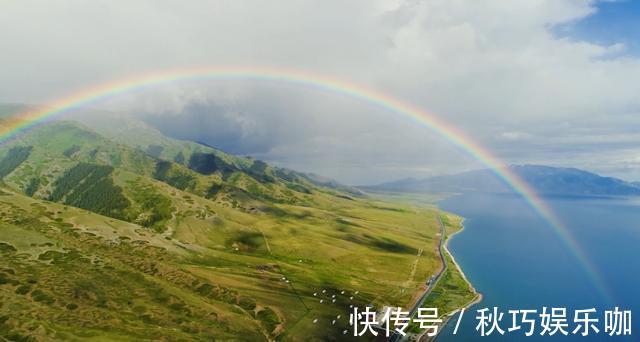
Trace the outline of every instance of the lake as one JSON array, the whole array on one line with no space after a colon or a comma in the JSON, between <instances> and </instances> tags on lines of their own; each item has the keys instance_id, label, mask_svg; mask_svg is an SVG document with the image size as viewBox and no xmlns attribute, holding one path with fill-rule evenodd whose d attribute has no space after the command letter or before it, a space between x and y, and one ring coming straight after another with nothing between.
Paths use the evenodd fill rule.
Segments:
<instances>
[{"instance_id":1,"label":"lake","mask_svg":"<svg viewBox=\"0 0 640 342\"><path fill-rule=\"evenodd\" d=\"M577 257L547 222L530 209L522 199L514 195L467 194L447 199L439 203L442 209L465 217L464 230L449 240L449 248L470 281L485 296L482 302L466 311L456 336L451 335L457 316L445 327L438 341L460 341L481 339L477 329L476 309L498 307L505 313L500 325L505 332L504 337L494 333L483 340L522 340L529 325L525 325L518 331L508 332L511 322L510 309L537 309L539 314L542 307L566 307L569 326L569 336L541 337L538 316L534 335L525 340L640 340L640 325L636 323L636 314L640 314L640 205L640 199L619 199L551 197L544 199L564 224L575 241L581 248L588 259ZM615 307L632 311L632 336L624 338L610 338L604 331L604 311ZM574 309L597 308L600 333L586 337L572 334ZM593 270L600 279L600 286L587 269Z\"/></svg>"}]
</instances>

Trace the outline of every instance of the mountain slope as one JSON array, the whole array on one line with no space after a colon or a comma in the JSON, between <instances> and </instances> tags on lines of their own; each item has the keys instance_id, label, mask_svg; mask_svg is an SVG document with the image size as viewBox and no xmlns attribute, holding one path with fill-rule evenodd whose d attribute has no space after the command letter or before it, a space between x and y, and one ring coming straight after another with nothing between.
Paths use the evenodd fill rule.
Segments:
<instances>
[{"instance_id":1,"label":"mountain slope","mask_svg":"<svg viewBox=\"0 0 640 342\"><path fill-rule=\"evenodd\" d=\"M126 340L154 339L197 340L223 339L246 340L337 340L348 327L348 305L407 306L439 266L436 209L387 203L315 184L297 172L276 168L262 162L219 153L197 144L181 151L185 159L181 164L171 160L175 156L117 142L74 122L53 122L32 130L0 147L0 167L4 174L0 187L0 250L0 335L18 338L61 339L96 338ZM166 152L183 143L166 138ZM443 284L468 295L468 288Z\"/></svg>"},{"instance_id":2,"label":"mountain slope","mask_svg":"<svg viewBox=\"0 0 640 342\"><path fill-rule=\"evenodd\" d=\"M561 168L533 165L509 166L509 169L530 185L540 194L553 195L594 196L640 196L640 186L612 177L603 177L593 173L573 168ZM490 170L476 170L458 174L434 177L425 179L408 179L363 188L371 190L384 191L413 192L477 192L500 193L512 191Z\"/></svg>"},{"instance_id":3,"label":"mountain slope","mask_svg":"<svg viewBox=\"0 0 640 342\"><path fill-rule=\"evenodd\" d=\"M196 144L165 139L174 149L185 144L191 148L180 152L186 159L182 164L158 158L141 149L117 143L73 122L54 122L35 129L6 145L0 147L0 156L4 154L1 164L6 170L0 169L6 182L38 198L60 201L69 204L90 202L86 181L99 183L90 185L102 188L100 193L117 195L119 187L135 208L136 202L136 189L153 180L158 180L179 189L224 203L249 209L255 201L266 200L270 203L304 203L312 191L331 191L316 186L299 174L280 169L273 168L261 161L236 157ZM140 212L132 212L114 216L122 219ZM96 176L98 172L103 173L101 178ZM80 205L86 209L93 208Z\"/></svg>"},{"instance_id":4,"label":"mountain slope","mask_svg":"<svg viewBox=\"0 0 640 342\"><path fill-rule=\"evenodd\" d=\"M246 334L260 340L264 325L260 319L251 319L233 309L241 298L237 292L219 286L215 286L182 270L179 257L186 255L176 245L158 236L149 235L134 225L48 202L43 202L12 193L5 189L0 197L0 210L2 214L0 225L0 296L3 304L0 308L0 332L16 339L29 337L41 339L55 339L89 338L98 334L109 339L130 340L141 339L232 338L238 334ZM8 308L23 314L13 316ZM206 286L212 288L206 293L200 289ZM29 326L38 328L30 331Z\"/></svg>"},{"instance_id":5,"label":"mountain slope","mask_svg":"<svg viewBox=\"0 0 640 342\"><path fill-rule=\"evenodd\" d=\"M353 187L346 186L335 181L311 174L307 174L283 168L274 167L263 162L249 157L239 157L224 152L205 144L188 141L177 140L164 136L161 132L144 122L125 114L96 112L88 114L84 112L75 118L108 139L146 152L150 155L164 160L187 166L192 169L205 174L218 171L223 175L227 175L236 171L241 171L261 182L268 182L274 178L287 182L300 183L307 183L324 188L350 193L356 196L363 195L360 191ZM294 188L301 189L300 185L295 185Z\"/></svg>"}]
</instances>

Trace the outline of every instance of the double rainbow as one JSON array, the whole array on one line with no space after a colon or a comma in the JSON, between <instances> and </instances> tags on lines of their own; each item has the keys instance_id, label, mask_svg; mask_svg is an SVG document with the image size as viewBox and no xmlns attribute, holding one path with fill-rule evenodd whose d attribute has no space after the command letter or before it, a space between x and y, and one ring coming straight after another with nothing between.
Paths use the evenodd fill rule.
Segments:
<instances>
[{"instance_id":1,"label":"double rainbow","mask_svg":"<svg viewBox=\"0 0 640 342\"><path fill-rule=\"evenodd\" d=\"M92 87L68 97L49 103L46 108L24 112L0 125L0 143L4 143L28 129L71 110L79 108L96 101L150 86L186 80L214 80L241 79L274 82L283 82L342 94L395 113L409 117L437 134L464 151L490 169L506 184L521 196L533 210L546 220L582 265L592 280L594 285L607 300L611 300L598 273L589 260L584 252L559 219L529 185L522 180L486 149L459 130L437 117L388 95L367 87L325 76L298 70L248 67L232 68L201 68L177 69L129 78Z\"/></svg>"}]
</instances>

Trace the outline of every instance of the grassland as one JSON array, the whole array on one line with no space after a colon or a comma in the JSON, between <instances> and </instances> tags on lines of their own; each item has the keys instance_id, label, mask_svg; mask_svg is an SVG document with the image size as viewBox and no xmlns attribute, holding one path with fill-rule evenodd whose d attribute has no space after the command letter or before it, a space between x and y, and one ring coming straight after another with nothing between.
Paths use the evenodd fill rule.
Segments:
<instances>
[{"instance_id":1,"label":"grassland","mask_svg":"<svg viewBox=\"0 0 640 342\"><path fill-rule=\"evenodd\" d=\"M277 169L259 161L231 156L207 147L172 140L147 131L121 138L125 146L72 123L58 123L41 127L0 148L0 159L8 166L0 186L0 334L7 339L65 340L245 340L320 341L349 339L342 332L348 328L349 306L410 306L423 290L425 281L440 269L438 209L422 202L363 196L347 187L315 182L313 178L289 170ZM449 267L433 296L444 313L467 297L455 268ZM458 229L452 216L447 223L447 235Z\"/></svg>"},{"instance_id":2,"label":"grassland","mask_svg":"<svg viewBox=\"0 0 640 342\"><path fill-rule=\"evenodd\" d=\"M444 228L444 241L442 251L446 266L444 271L420 307L425 308L437 308L440 318L446 323L450 316L462 308L467 307L481 299L481 294L477 293L473 286L465 277L447 247L447 241L454 235L460 232L463 228L463 218L450 213L440 212L440 218ZM432 208L436 208L437 202L450 195L444 194L411 194L379 192L375 196L391 202L404 203ZM430 339L417 324L412 323L407 330L412 339ZM422 290L427 291L427 285L423 284Z\"/></svg>"},{"instance_id":3,"label":"grassland","mask_svg":"<svg viewBox=\"0 0 640 342\"><path fill-rule=\"evenodd\" d=\"M174 205L173 217L166 222L167 230L160 234L154 229L94 214L83 210L28 198L5 189L0 201L3 222L0 226L0 240L6 250L0 262L4 284L0 285L2 332L5 336L71 339L105 339L136 340L147 338L191 339L225 338L244 340L315 340L337 339L347 326L348 305L408 305L423 282L437 267L434 211L367 200L335 199L323 194L315 195L324 208L280 205L269 211L276 214L252 214L174 189L170 199ZM330 324L340 314L337 324ZM417 256L419 248L426 251Z\"/></svg>"}]
</instances>

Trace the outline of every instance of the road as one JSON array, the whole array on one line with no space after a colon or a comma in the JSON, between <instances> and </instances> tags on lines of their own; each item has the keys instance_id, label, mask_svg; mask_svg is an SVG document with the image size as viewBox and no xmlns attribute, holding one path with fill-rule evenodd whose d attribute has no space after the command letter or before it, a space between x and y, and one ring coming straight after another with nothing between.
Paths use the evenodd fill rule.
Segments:
<instances>
[{"instance_id":1,"label":"road","mask_svg":"<svg viewBox=\"0 0 640 342\"><path fill-rule=\"evenodd\" d=\"M409 311L409 317L413 317L418 310L435 287L445 272L447 267L443 249L446 238L445 231L445 227L441 219L440 213L438 211L437 215L438 223L440 227L440 239L438 249L439 256L441 260L441 267L437 274L432 279L424 293L420 297L414 304ZM388 339L389 342L395 342L400 341L403 336L395 331Z\"/></svg>"}]
</instances>

